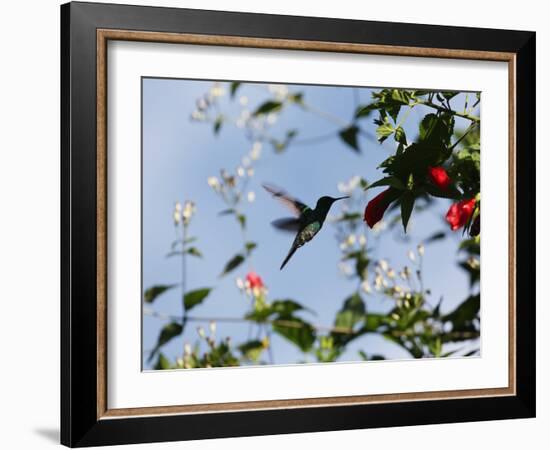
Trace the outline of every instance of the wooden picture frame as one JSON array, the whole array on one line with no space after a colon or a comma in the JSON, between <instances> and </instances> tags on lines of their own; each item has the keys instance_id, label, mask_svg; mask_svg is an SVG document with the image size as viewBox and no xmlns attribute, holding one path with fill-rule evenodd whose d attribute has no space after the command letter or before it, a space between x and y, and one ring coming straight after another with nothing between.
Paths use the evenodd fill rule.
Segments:
<instances>
[{"instance_id":1,"label":"wooden picture frame","mask_svg":"<svg viewBox=\"0 0 550 450\"><path fill-rule=\"evenodd\" d=\"M373 22L86 3L69 3L61 7L61 120L61 202L62 206L61 253L61 303L61 442L69 446L84 446L302 432L529 417L535 414L535 33L530 32ZM483 60L507 62L509 73L509 242L509 386L503 388L341 397L332 397L209 404L197 406L183 405L126 409L110 409L107 404L106 316L107 233L106 218L107 128L106 105L107 43L114 40L314 51Z\"/></svg>"}]
</instances>

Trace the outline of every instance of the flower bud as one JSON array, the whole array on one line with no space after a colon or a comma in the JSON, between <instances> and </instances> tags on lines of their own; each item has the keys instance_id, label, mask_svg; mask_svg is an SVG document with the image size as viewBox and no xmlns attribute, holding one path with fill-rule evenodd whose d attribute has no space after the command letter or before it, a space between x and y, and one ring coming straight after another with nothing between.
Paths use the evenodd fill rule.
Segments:
<instances>
[{"instance_id":1,"label":"flower bud","mask_svg":"<svg viewBox=\"0 0 550 450\"><path fill-rule=\"evenodd\" d=\"M214 335L216 332L216 323L215 321L211 321L209 324L209 328L211 335Z\"/></svg>"}]
</instances>

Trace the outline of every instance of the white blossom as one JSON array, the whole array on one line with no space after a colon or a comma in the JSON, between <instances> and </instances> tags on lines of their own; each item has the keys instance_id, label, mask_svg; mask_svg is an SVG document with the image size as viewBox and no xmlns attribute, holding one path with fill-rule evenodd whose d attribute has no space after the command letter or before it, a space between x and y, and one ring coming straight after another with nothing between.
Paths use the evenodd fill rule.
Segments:
<instances>
[{"instance_id":1,"label":"white blossom","mask_svg":"<svg viewBox=\"0 0 550 450\"><path fill-rule=\"evenodd\" d=\"M366 280L361 283L361 287L364 292L367 293L367 294L372 292L371 286L367 280Z\"/></svg>"},{"instance_id":2,"label":"white blossom","mask_svg":"<svg viewBox=\"0 0 550 450\"><path fill-rule=\"evenodd\" d=\"M252 149L250 153L250 158L253 160L258 160L261 154L262 146L261 142L256 141L253 145Z\"/></svg>"},{"instance_id":3,"label":"white blossom","mask_svg":"<svg viewBox=\"0 0 550 450\"><path fill-rule=\"evenodd\" d=\"M188 224L190 220L195 213L196 211L196 207L194 202L190 201L186 201L184 205L183 210L181 214L183 220L185 224Z\"/></svg>"},{"instance_id":4,"label":"white blossom","mask_svg":"<svg viewBox=\"0 0 550 450\"><path fill-rule=\"evenodd\" d=\"M285 98L288 94L288 90L287 86L283 85L278 85L270 84L272 85L268 85L268 90L279 100L281 100Z\"/></svg>"},{"instance_id":5,"label":"white blossom","mask_svg":"<svg viewBox=\"0 0 550 450\"><path fill-rule=\"evenodd\" d=\"M208 177L207 181L208 185L214 189L214 190L218 190L220 186L220 182L217 177L213 176L209 177Z\"/></svg>"},{"instance_id":6,"label":"white blossom","mask_svg":"<svg viewBox=\"0 0 550 450\"><path fill-rule=\"evenodd\" d=\"M224 95L225 94L225 90L223 88L219 83L215 83L213 87L210 89L209 94L212 98L220 97Z\"/></svg>"},{"instance_id":7,"label":"white blossom","mask_svg":"<svg viewBox=\"0 0 550 450\"><path fill-rule=\"evenodd\" d=\"M276 123L278 118L277 114L273 113L269 113L267 116L266 120L268 124L272 125Z\"/></svg>"},{"instance_id":8,"label":"white blossom","mask_svg":"<svg viewBox=\"0 0 550 450\"><path fill-rule=\"evenodd\" d=\"M238 289L242 290L245 289L245 284L242 278L237 278L236 280L236 284L238 288Z\"/></svg>"},{"instance_id":9,"label":"white blossom","mask_svg":"<svg viewBox=\"0 0 550 450\"><path fill-rule=\"evenodd\" d=\"M209 329L212 336L213 335L216 333L216 322L214 321L210 321L209 325Z\"/></svg>"}]
</instances>

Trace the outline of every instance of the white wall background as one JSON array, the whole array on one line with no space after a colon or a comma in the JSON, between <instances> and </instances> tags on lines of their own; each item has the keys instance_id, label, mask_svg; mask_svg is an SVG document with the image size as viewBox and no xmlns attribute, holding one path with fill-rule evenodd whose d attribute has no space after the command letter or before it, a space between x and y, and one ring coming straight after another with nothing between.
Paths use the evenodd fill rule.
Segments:
<instances>
[{"instance_id":1,"label":"white wall background","mask_svg":"<svg viewBox=\"0 0 550 450\"><path fill-rule=\"evenodd\" d=\"M25 448L40 449L57 445L59 414L59 49L59 0L28 0L7 2L2 7L0 30L1 66L0 75L0 280L2 288L0 296L0 447L12 449ZM543 320L550 312L543 283L537 285L538 331L538 406L537 419L308 434L145 445L135 448L159 448L216 449L223 445L225 449L282 448L328 448L341 447L431 449L497 448L501 450L519 448L530 442L535 448L543 448L548 439L546 431L550 424L550 389L547 382L550 372L546 343L550 341L550 329ZM533 0L490 2L463 0L447 8L438 0L394 0L390 2L359 2L351 0L317 2L232 0L146 1L134 0L130 3L212 9L454 25L533 30L537 32L537 116L537 126L540 131L548 115L545 103L550 103L550 92L542 84L549 79L550 31L543 2ZM550 215L544 210L549 193L545 168L550 166L550 157L539 132L537 159L538 164L537 277L541 281L550 268L546 253L550 248L546 222Z\"/></svg>"}]
</instances>

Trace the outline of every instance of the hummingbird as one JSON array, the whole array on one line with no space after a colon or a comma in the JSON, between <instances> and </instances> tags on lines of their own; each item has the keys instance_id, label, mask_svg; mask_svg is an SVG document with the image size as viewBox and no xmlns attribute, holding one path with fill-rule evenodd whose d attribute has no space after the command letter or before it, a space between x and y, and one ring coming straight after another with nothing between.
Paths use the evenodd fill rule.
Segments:
<instances>
[{"instance_id":1,"label":"hummingbird","mask_svg":"<svg viewBox=\"0 0 550 450\"><path fill-rule=\"evenodd\" d=\"M268 184L263 184L264 189L270 193L275 198L282 202L285 206L291 210L295 217L278 219L272 222L273 226L279 229L287 231L296 231L297 233L290 249L280 268L281 271L296 251L300 247L312 240L321 229L329 211L333 203L339 200L349 198L349 196L335 198L328 196L324 196L319 198L314 209L312 209L302 202L294 198L283 190Z\"/></svg>"}]
</instances>

